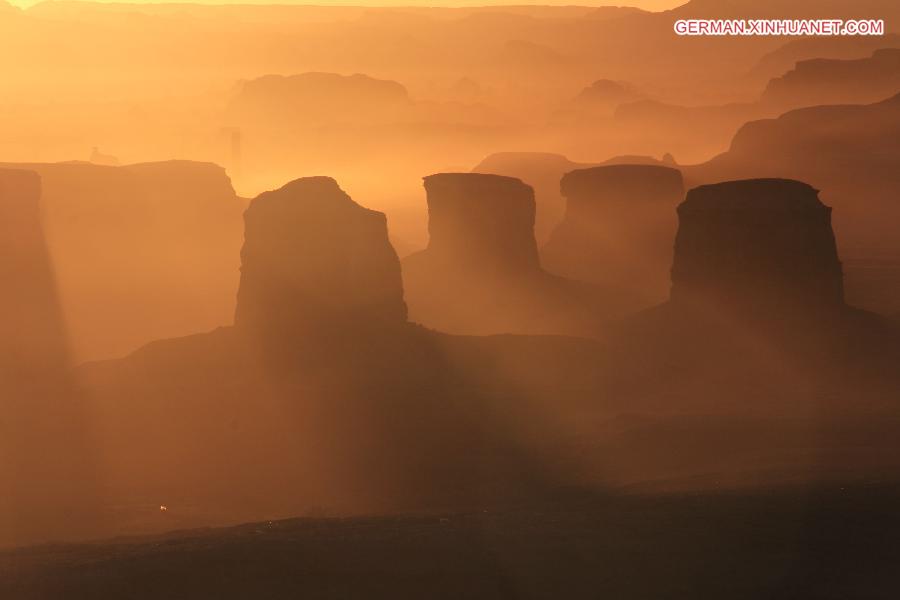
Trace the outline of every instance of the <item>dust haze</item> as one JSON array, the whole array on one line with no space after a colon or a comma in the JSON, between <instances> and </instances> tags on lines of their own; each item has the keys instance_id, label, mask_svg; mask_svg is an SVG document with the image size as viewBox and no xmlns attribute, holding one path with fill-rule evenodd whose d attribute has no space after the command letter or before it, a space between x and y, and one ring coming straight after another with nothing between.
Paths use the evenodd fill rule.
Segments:
<instances>
[{"instance_id":1,"label":"dust haze","mask_svg":"<svg viewBox=\"0 0 900 600\"><path fill-rule=\"evenodd\" d=\"M422 6L105 3L59 0L22 7L0 1L0 595L4 598L444 598L671 597L691 588L695 597L897 597L900 465L900 4L887 0L644 2L629 7L557 5ZM676 36L677 19L884 19L883 36Z\"/></svg>"}]
</instances>

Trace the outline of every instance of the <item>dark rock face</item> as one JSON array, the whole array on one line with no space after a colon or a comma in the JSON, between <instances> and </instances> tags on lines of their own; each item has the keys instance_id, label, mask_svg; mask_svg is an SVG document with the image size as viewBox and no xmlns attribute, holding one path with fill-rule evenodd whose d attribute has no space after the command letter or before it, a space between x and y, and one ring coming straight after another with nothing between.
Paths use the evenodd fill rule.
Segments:
<instances>
[{"instance_id":1,"label":"dark rock face","mask_svg":"<svg viewBox=\"0 0 900 600\"><path fill-rule=\"evenodd\" d=\"M560 183L560 189L568 199L568 216L575 218L583 217L596 218L596 213L604 214L605 209L604 205L612 205L617 202L625 202L630 204L669 201L680 196L683 192L681 176L678 170L660 166L633 164L616 164L572 171L564 176Z\"/></svg>"},{"instance_id":2,"label":"dark rock face","mask_svg":"<svg viewBox=\"0 0 900 600\"><path fill-rule=\"evenodd\" d=\"M668 288L668 270L671 263L672 243L677 226L675 208L684 195L681 173L677 169L651 165L610 165L572 171L561 179L560 188L567 201L566 217L553 233L541 253L544 266L552 272L568 277L600 284L609 289L620 290L629 297L635 310L665 299Z\"/></svg>"},{"instance_id":3,"label":"dark rock face","mask_svg":"<svg viewBox=\"0 0 900 600\"><path fill-rule=\"evenodd\" d=\"M672 276L672 302L687 302L697 299L720 306L760 310L785 308L811 310L820 307L839 308L843 306L842 270L831 225L831 208L819 202L817 190L802 182L778 179L758 179L707 185L692 189L678 209L680 224L676 240Z\"/></svg>"},{"instance_id":4,"label":"dark rock face","mask_svg":"<svg viewBox=\"0 0 900 600\"><path fill-rule=\"evenodd\" d=\"M403 260L404 282L412 320L451 333L478 334L507 333L540 333L593 334L597 319L612 307L613 300L601 298L598 291L585 284L550 275L541 268L534 236L535 203L532 189L517 179L494 175L467 173L448 173L425 177L425 185L428 197L430 242L428 248Z\"/></svg>"},{"instance_id":5,"label":"dark rock face","mask_svg":"<svg viewBox=\"0 0 900 600\"><path fill-rule=\"evenodd\" d=\"M40 209L41 183L39 176L32 171L0 169L0 277L4 291L0 297L0 369L6 377L33 376L67 367L67 350L62 316L53 269L44 234Z\"/></svg>"},{"instance_id":6,"label":"dark rock face","mask_svg":"<svg viewBox=\"0 0 900 600\"><path fill-rule=\"evenodd\" d=\"M883 410L898 383L894 362L900 354L900 332L886 320L844 303L842 270L831 225L831 209L819 200L817 190L805 183L784 179L751 179L701 186L690 190L678 210L680 221L673 262L671 299L626 321L613 337L616 348L614 372L622 379L613 384L627 407L648 401L660 409L677 397L677 405L700 410L812 410L839 415L856 409Z\"/></svg>"},{"instance_id":7,"label":"dark rock face","mask_svg":"<svg viewBox=\"0 0 900 600\"><path fill-rule=\"evenodd\" d=\"M535 271L540 268L534 235L535 211L534 193L531 187L514 178L493 175L444 173L429 176L424 179L429 213L429 241L428 252L435 260L460 269L502 273Z\"/></svg>"},{"instance_id":8,"label":"dark rock face","mask_svg":"<svg viewBox=\"0 0 900 600\"><path fill-rule=\"evenodd\" d=\"M399 260L388 240L385 214L360 207L332 179L325 177L310 177L296 180L277 190L260 194L245 212L245 239L242 251L241 281L234 324L240 328L289 335L320 330L331 330L343 324L405 324L407 312L404 302Z\"/></svg>"},{"instance_id":9,"label":"dark rock face","mask_svg":"<svg viewBox=\"0 0 900 600\"><path fill-rule=\"evenodd\" d=\"M854 253L900 252L894 233L900 223L900 211L893 200L900 189L900 176L896 167L900 151L900 93L888 99L871 105L816 106L790 111L776 118L749 122L740 128L734 136L728 151L703 164L685 168L685 177L697 184L762 177L782 177L804 181L821 190L824 200L836 209L835 227L844 247Z\"/></svg>"},{"instance_id":10,"label":"dark rock face","mask_svg":"<svg viewBox=\"0 0 900 600\"><path fill-rule=\"evenodd\" d=\"M850 304L885 315L890 315L900 311L900 240L896 234L900 226L900 205L896 201L900 187L900 95L895 95L890 99L870 105L817 106L790 111L777 118L746 123L735 135L729 150L704 164L683 168L686 178L696 184L762 177L782 177L805 181L820 190L822 201L834 208L834 230L841 243L841 253L844 264L847 299Z\"/></svg>"}]
</instances>

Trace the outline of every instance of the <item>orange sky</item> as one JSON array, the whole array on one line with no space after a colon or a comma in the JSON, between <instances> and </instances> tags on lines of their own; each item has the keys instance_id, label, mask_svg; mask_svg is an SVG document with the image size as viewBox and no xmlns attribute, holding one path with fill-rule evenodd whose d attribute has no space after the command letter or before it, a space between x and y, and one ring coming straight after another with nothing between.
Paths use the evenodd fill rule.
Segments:
<instances>
[{"instance_id":1,"label":"orange sky","mask_svg":"<svg viewBox=\"0 0 900 600\"><path fill-rule=\"evenodd\" d=\"M601 0L313 0L308 2L285 0L170 0L174 2L214 4L310 4L314 5L397 6L475 6L498 5L570 5L593 6L615 5L624 6L634 6L648 10L664 10L685 4L688 0L613 0L605 2ZM6 0L11 4L24 7L36 4L41 0ZM128 3L159 3L160 0L128 0Z\"/></svg>"}]
</instances>

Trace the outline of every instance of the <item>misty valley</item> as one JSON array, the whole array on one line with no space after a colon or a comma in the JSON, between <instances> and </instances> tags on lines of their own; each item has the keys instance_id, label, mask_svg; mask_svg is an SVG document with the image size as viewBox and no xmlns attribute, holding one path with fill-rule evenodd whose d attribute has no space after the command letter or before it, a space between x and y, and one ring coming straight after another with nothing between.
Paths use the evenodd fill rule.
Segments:
<instances>
[{"instance_id":1,"label":"misty valley","mask_svg":"<svg viewBox=\"0 0 900 600\"><path fill-rule=\"evenodd\" d=\"M55 0L22 7L0 4L0 599L297 598L897 598L900 587L900 191L900 4L886 0L637 2L635 6L394 6L132 3ZM678 36L672 28L676 19L837 19L884 18L884 34L864 36Z\"/></svg>"}]
</instances>

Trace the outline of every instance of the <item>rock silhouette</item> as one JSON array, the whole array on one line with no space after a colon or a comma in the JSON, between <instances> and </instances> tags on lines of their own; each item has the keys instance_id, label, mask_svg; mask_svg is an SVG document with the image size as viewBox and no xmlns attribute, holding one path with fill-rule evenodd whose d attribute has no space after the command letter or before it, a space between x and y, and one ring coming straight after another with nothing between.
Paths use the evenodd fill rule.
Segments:
<instances>
[{"instance_id":1,"label":"rock silhouette","mask_svg":"<svg viewBox=\"0 0 900 600\"><path fill-rule=\"evenodd\" d=\"M0 279L4 287L0 302L0 443L0 545L82 536L93 529L96 499L83 400L76 385L70 379L71 360L54 270L43 229L40 177L32 171L0 169Z\"/></svg>"},{"instance_id":2,"label":"rock silhouette","mask_svg":"<svg viewBox=\"0 0 900 600\"><path fill-rule=\"evenodd\" d=\"M73 359L77 362L121 356L154 339L206 330L231 322L238 281L241 217L245 204L236 195L223 169L213 164L184 161L167 161L114 167L77 163L6 164L38 172L42 181L42 201L47 242L58 281L60 298L70 337Z\"/></svg>"},{"instance_id":3,"label":"rock silhouette","mask_svg":"<svg viewBox=\"0 0 900 600\"><path fill-rule=\"evenodd\" d=\"M869 57L876 49L900 47L900 35L893 33L887 33L881 36L820 36L806 37L790 41L776 49L762 56L751 72L751 76L763 84L792 70L798 62L814 59L860 59Z\"/></svg>"},{"instance_id":4,"label":"rock silhouette","mask_svg":"<svg viewBox=\"0 0 900 600\"><path fill-rule=\"evenodd\" d=\"M790 111L777 118L749 122L736 133L728 151L703 164L683 168L686 179L695 184L758 177L785 177L804 181L820 190L824 202L835 208L834 229L841 242L841 251L845 267L847 299L852 304L887 316L900 310L900 246L894 233L900 225L900 209L895 201L900 185L896 163L900 154L900 94L884 101L867 105L817 106Z\"/></svg>"},{"instance_id":5,"label":"rock silhouette","mask_svg":"<svg viewBox=\"0 0 900 600\"><path fill-rule=\"evenodd\" d=\"M769 82L761 98L761 102L783 108L830 104L865 104L879 101L897 94L900 89L900 48L883 48L875 50L870 57L846 60L817 58L798 62L793 69Z\"/></svg>"},{"instance_id":6,"label":"rock silhouette","mask_svg":"<svg viewBox=\"0 0 900 600\"><path fill-rule=\"evenodd\" d=\"M599 293L585 284L550 275L542 269L534 236L535 205L533 189L516 178L474 173L441 173L424 178L429 214L429 246L403 260L404 286L412 320L445 332L472 334L501 333L546 333L591 334L616 301L611 297L602 301Z\"/></svg>"},{"instance_id":7,"label":"rock silhouette","mask_svg":"<svg viewBox=\"0 0 900 600\"><path fill-rule=\"evenodd\" d=\"M636 101L643 98L643 94L627 82L615 81L607 79L600 79L583 89L576 97L574 101L578 108L594 114L604 114L610 117L617 107L622 104Z\"/></svg>"},{"instance_id":8,"label":"rock silhouette","mask_svg":"<svg viewBox=\"0 0 900 600\"><path fill-rule=\"evenodd\" d=\"M330 333L341 327L368 327L383 324L395 326L406 322L407 309L404 302L399 260L388 240L385 214L359 207L330 177L310 177L296 180L275 191L263 193L255 199L245 213L245 240L241 253L242 265L235 320L236 327L289 336L300 336L324 329Z\"/></svg>"},{"instance_id":9,"label":"rock silhouette","mask_svg":"<svg viewBox=\"0 0 900 600\"><path fill-rule=\"evenodd\" d=\"M691 106L652 100L641 100L620 105L615 111L614 118L615 127L622 139L628 139L629 135L646 136L652 148L661 148L680 156L708 157L721 151L741 125L750 120L770 116L773 111L755 102L730 103L717 105Z\"/></svg>"},{"instance_id":10,"label":"rock silhouette","mask_svg":"<svg viewBox=\"0 0 900 600\"><path fill-rule=\"evenodd\" d=\"M659 386L667 388L666 396L696 410L775 410L774 402L784 402L782 410L804 412L811 407L840 414L852 410L883 410L883 393L898 383L890 365L900 350L898 331L884 319L844 304L842 271L831 226L831 209L818 199L818 191L803 182L781 179L758 179L725 182L693 188L678 209L679 224L672 270L672 288L670 301L643 312L627 322L616 338L618 371L627 379L620 400L659 397ZM825 398L852 398L854 387L873 404L854 407L826 402ZM640 373L655 372L653 379Z\"/></svg>"},{"instance_id":11,"label":"rock silhouette","mask_svg":"<svg viewBox=\"0 0 900 600\"><path fill-rule=\"evenodd\" d=\"M410 102L407 91L402 85L394 81L376 79L362 74L344 76L333 73L310 72L290 76L268 75L243 82L229 107L230 119L243 124L252 123L275 128L295 125L299 122L320 124L348 118L355 120L395 117L409 108Z\"/></svg>"},{"instance_id":12,"label":"rock silhouette","mask_svg":"<svg viewBox=\"0 0 900 600\"><path fill-rule=\"evenodd\" d=\"M57 372L68 367L68 349L55 276L44 234L40 209L41 189L40 177L32 171L0 169L0 279L4 285L4 291L0 300L0 367L4 378L39 377L48 371Z\"/></svg>"},{"instance_id":13,"label":"rock silhouette","mask_svg":"<svg viewBox=\"0 0 900 600\"><path fill-rule=\"evenodd\" d=\"M502 152L487 156L472 169L473 172L506 176L519 179L534 189L536 205L535 236L539 245L545 243L552 231L565 216L565 199L560 195L559 182L563 174L575 169L588 167L593 165L574 162L562 155L549 153L531 152Z\"/></svg>"},{"instance_id":14,"label":"rock silhouette","mask_svg":"<svg viewBox=\"0 0 900 600\"><path fill-rule=\"evenodd\" d=\"M429 213L429 253L438 263L455 263L461 269L483 270L488 273L531 272L540 269L537 248L533 233L535 210L533 189L516 179L488 175L447 173L424 177Z\"/></svg>"},{"instance_id":15,"label":"rock silhouette","mask_svg":"<svg viewBox=\"0 0 900 600\"><path fill-rule=\"evenodd\" d=\"M239 298L234 325L205 334L155 342L122 359L87 365L78 371L92 393L100 438L109 452L110 487L127 496L174 497L203 506L218 520L264 514L294 514L319 507L338 513L489 504L524 489L541 490L545 474L533 464L536 444L520 431L546 419L570 395L557 387L563 381L583 386L591 377L596 342L561 338L485 339L447 336L407 322L398 261L388 241L384 214L360 207L328 177L298 179L254 199L247 211ZM511 392L522 384L530 386L527 397Z\"/></svg>"},{"instance_id":16,"label":"rock silhouette","mask_svg":"<svg viewBox=\"0 0 900 600\"><path fill-rule=\"evenodd\" d=\"M843 274L831 225L831 209L820 202L817 191L807 184L793 180L759 179L700 186L691 190L678 208L679 224L671 273L672 283L671 302L692 302L745 312L813 312L818 309L839 310L844 306Z\"/></svg>"},{"instance_id":17,"label":"rock silhouette","mask_svg":"<svg viewBox=\"0 0 900 600\"><path fill-rule=\"evenodd\" d=\"M31 73L47 69L49 79L83 72L71 95L91 102L87 112L76 99L50 125L40 119L42 102L54 100L51 87L46 87L23 120L13 112L3 124L17 129L5 149L26 161L36 156L71 157L74 139L81 153L95 143L125 156L152 157L185 141L185 157L198 158L222 151L187 133L207 98L184 104L177 123L170 125L172 114L147 101L144 87L128 85L135 68L159 74L152 88L181 87L189 97L223 89L215 101L225 103L238 98L253 82L286 92L287 102L253 104L255 116L271 115L274 129L284 131L289 121L317 120L322 113L331 113L334 127L318 136L307 128L304 144L296 144L297 132L262 142L249 127L243 173L264 173L266 186L293 174L290 167L327 155L329 164L316 163L310 170L334 173L349 155L364 166L387 154L395 163L421 159L424 150L439 147L442 163L413 165L412 173L432 172L471 161L475 136L478 156L500 147L522 147L520 129L493 130L500 116L516 113L526 121L530 145L581 156L671 151L683 159L699 160L722 149L725 139L692 151L705 128L683 128L672 146L656 135L639 144L630 141L650 129L625 127L611 139L608 124L549 132L558 143L547 147L543 124L549 113L597 77L597 64L610 81L628 81L670 105L710 105L746 96L741 74L765 52L784 44L778 37L757 36L733 45L699 37L687 46L681 36L672 36L672 20L713 14L803 18L819 15L843 18L876 14L888 21L898 14L889 0L878 0L865 10L842 1L823 6L807 3L802 8L741 2L725 9L713 3L688 3L666 14L618 8L600 11L585 7L480 7L450 12L438 7L399 13L391 8L217 6L196 6L177 13L172 7L142 6L126 16L114 7L71 8L54 5L10 12L16 35L8 35L9 49L29 59L16 72L14 93L28 93ZM448 120L444 114L421 120L399 140L391 134L395 127L352 128L338 137L341 120L352 120L380 102L381 95L371 91L388 77L409 90L412 99L443 104L450 98L440 89L465 76L476 80L489 92L482 101L493 106L490 118ZM43 51L49 21L63 23L79 50L61 62ZM113 112L97 98L89 73L103 63L102 90L118 94ZM234 51L236 41L227 34L237 28L246 39L241 57L221 69L206 69ZM203 128L244 125L219 120L204 110ZM291 75L252 79L238 87L233 82L262 73L299 73L299 82ZM131 43L136 50L129 58L104 51ZM25 139L32 123L46 133L46 137ZM96 120L112 124L102 133L84 122ZM369 73L369 80L359 87L352 73ZM173 54L155 52L162 38ZM110 18L122 25L112 30L102 29ZM313 63L281 57L318 57ZM387 168L391 161L383 160L374 170ZM275 170L274 161L291 152ZM196 48L199 37L208 45ZM323 72L301 73L311 67ZM295 83L302 93L293 95Z\"/></svg>"},{"instance_id":18,"label":"rock silhouette","mask_svg":"<svg viewBox=\"0 0 900 600\"><path fill-rule=\"evenodd\" d=\"M552 233L565 217L566 201L560 190L560 181L565 174L573 170L605 165L656 165L676 167L675 161L671 154L665 154L661 160L645 155L619 155L594 163L583 163L575 162L560 154L536 152L501 152L487 156L473 168L472 172L507 176L519 179L534 189L536 205L535 236L540 249L546 243Z\"/></svg>"},{"instance_id":19,"label":"rock silhouette","mask_svg":"<svg viewBox=\"0 0 900 600\"><path fill-rule=\"evenodd\" d=\"M673 239L677 226L675 208L684 195L681 171L668 167L648 165L610 165L577 170L567 173L560 182L561 193L568 199L565 219L555 230L541 252L543 263L549 271L568 277L600 284L607 289L621 291L635 309L645 308L665 299L668 291Z\"/></svg>"},{"instance_id":20,"label":"rock silhouette","mask_svg":"<svg viewBox=\"0 0 900 600\"><path fill-rule=\"evenodd\" d=\"M678 19L872 19L894 32L900 15L898 0L639 0L646 8L559 6L401 7L78 2L0 2L0 158L0 217L0 599L104 597L388 597L541 598L644 597L751 598L772 596L899 597L900 411L900 230L900 87L894 91L898 36L678 35ZM101 536L119 539L76 547L69 539ZM42 548L3 549L4 544L46 543ZM816 105L773 118L796 104Z\"/></svg>"},{"instance_id":21,"label":"rock silhouette","mask_svg":"<svg viewBox=\"0 0 900 600\"><path fill-rule=\"evenodd\" d=\"M772 367L771 344L760 350L737 319L727 322L674 300L633 319L612 346L560 337L454 337L405 323L396 285L396 259L383 253L387 238L382 215L357 206L328 178L301 179L255 199L248 211L242 291L262 290L241 299L236 325L205 334L155 342L125 358L83 366L78 372L90 390L98 435L107 457L104 471L115 501L128 508L131 498L162 500L189 525L302 513L320 506L330 514L434 508L468 509L494 505L498 498L541 497L550 486L608 469L617 480L776 463L803 470L809 463L790 463L793 439L757 460L759 442L750 433L728 446L728 458L720 456L722 429L747 407L793 414L810 410L807 373ZM784 193L756 197L772 201L760 208L777 224L782 202L811 209L796 217L814 231L827 230L827 210L810 199L810 188L795 182L737 183L735 189L760 194L768 184ZM848 308L835 322L816 317L815 325L834 332L851 331L850 347L870 321ZM338 313L320 308L321 294L305 295L314 280L325 288L379 301L338 303ZM382 278L358 277L351 267L364 249L393 265ZM657 411L661 416L624 428L603 421L617 408ZM709 230L721 222L699 215L699 239L716 244ZM392 324L368 330L343 317L349 313ZM319 231L339 240L366 240L341 253ZM137 511L124 522L129 527L155 528ZM771 437L772 424L763 417L749 431ZM785 435L809 435L808 424L782 426ZM691 460L672 462L671 447L687 448ZM763 226L748 229L745 242L755 234L763 242L772 233ZM885 398L884 390L856 387L857 394ZM789 337L802 328L776 321ZM315 314L322 319L311 336L308 315ZM256 335L269 344L258 353ZM279 293L294 299L290 304L277 300ZM719 199L734 196L725 185ZM701 196L701 209L715 209ZM714 269L703 272L714 278L723 275ZM686 417L671 421L672 411ZM267 318L255 312L269 307ZM702 417L689 417L702 406Z\"/></svg>"}]
</instances>

